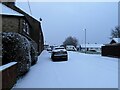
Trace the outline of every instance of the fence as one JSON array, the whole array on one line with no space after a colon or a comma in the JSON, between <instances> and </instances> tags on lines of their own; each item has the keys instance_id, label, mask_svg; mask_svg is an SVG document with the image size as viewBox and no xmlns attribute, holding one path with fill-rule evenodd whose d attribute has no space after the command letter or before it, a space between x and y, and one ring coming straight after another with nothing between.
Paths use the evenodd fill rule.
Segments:
<instances>
[{"instance_id":1,"label":"fence","mask_svg":"<svg viewBox=\"0 0 120 90\"><path fill-rule=\"evenodd\" d=\"M106 56L113 57L120 58L120 44L114 44L110 45L102 46L102 56Z\"/></svg>"},{"instance_id":2,"label":"fence","mask_svg":"<svg viewBox=\"0 0 120 90\"><path fill-rule=\"evenodd\" d=\"M0 78L2 83L1 87L2 86L2 88L0 88L0 90L3 89L9 89L7 90L11 89L16 82L17 80L17 62L12 62L5 65L1 66L0 67L0 75L3 77Z\"/></svg>"}]
</instances>

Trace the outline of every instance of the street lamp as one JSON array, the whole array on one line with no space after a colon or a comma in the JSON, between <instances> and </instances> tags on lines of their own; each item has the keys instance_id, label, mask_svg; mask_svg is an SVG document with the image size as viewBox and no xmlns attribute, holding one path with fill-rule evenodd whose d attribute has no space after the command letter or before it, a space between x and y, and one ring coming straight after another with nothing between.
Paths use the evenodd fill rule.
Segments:
<instances>
[{"instance_id":1,"label":"street lamp","mask_svg":"<svg viewBox=\"0 0 120 90\"><path fill-rule=\"evenodd\" d=\"M85 31L85 54L86 52L86 29L84 29Z\"/></svg>"}]
</instances>

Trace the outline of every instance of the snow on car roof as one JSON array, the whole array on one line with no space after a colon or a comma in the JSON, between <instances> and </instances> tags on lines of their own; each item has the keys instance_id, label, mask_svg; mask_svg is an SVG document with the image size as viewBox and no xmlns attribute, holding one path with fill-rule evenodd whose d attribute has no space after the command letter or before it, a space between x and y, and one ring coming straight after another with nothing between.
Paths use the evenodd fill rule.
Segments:
<instances>
[{"instance_id":1,"label":"snow on car roof","mask_svg":"<svg viewBox=\"0 0 120 90\"><path fill-rule=\"evenodd\" d=\"M65 47L75 47L72 45L68 45Z\"/></svg>"},{"instance_id":2,"label":"snow on car roof","mask_svg":"<svg viewBox=\"0 0 120 90\"><path fill-rule=\"evenodd\" d=\"M62 49L66 49L62 46L54 46L53 49L57 49L61 48Z\"/></svg>"},{"instance_id":3,"label":"snow on car roof","mask_svg":"<svg viewBox=\"0 0 120 90\"><path fill-rule=\"evenodd\" d=\"M53 50L53 52L57 52L61 50L64 51L65 51L67 50L63 47L55 47Z\"/></svg>"}]
</instances>

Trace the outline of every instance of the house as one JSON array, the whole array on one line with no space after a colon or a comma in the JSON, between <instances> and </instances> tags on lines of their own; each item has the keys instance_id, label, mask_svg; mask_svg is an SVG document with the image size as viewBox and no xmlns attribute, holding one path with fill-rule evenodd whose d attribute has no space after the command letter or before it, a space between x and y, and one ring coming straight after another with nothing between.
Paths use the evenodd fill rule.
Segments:
<instances>
[{"instance_id":1,"label":"house","mask_svg":"<svg viewBox=\"0 0 120 90\"><path fill-rule=\"evenodd\" d=\"M104 45L106 46L102 46L102 56L106 56L113 57L120 58L120 40L119 42L120 38L114 38L109 42L111 43Z\"/></svg>"},{"instance_id":2,"label":"house","mask_svg":"<svg viewBox=\"0 0 120 90\"><path fill-rule=\"evenodd\" d=\"M1 17L2 15L2 31L5 32L15 32L20 34L24 36L29 40L32 42L33 42L34 46L38 49L37 50L39 53L40 54L44 48L44 44L43 35L41 27L41 23L37 20L25 12L21 10L21 9L16 6L15 7L15 2L3 2L2 5L2 14L0 14Z\"/></svg>"},{"instance_id":3,"label":"house","mask_svg":"<svg viewBox=\"0 0 120 90\"><path fill-rule=\"evenodd\" d=\"M120 43L120 38L113 38L110 42L110 44Z\"/></svg>"},{"instance_id":4,"label":"house","mask_svg":"<svg viewBox=\"0 0 120 90\"><path fill-rule=\"evenodd\" d=\"M2 12L0 12L0 19L1 26L0 31L0 63L3 67L3 64L8 65L8 63L12 63L13 61L17 62L15 66L16 67L10 66L10 67L5 69L1 71L1 75L3 76L1 80L2 84L1 85L2 89L11 89L16 82L17 78L18 77L28 72L33 61L37 62L37 58L38 56L42 51L44 47L43 44L44 44L43 39L44 39L41 27L41 23L37 20L31 16L26 13L16 6L15 7L15 2L2 2L0 5L2 8ZM6 45L2 42L5 41L7 42L8 41L3 38L4 37L6 36L2 35L4 34L4 32L11 35L11 37L7 37L10 41L11 42L13 39L9 39L12 37L13 34L17 36L21 35L20 36L22 37L15 37L14 39L18 41L16 41L16 42L20 41L22 44L20 47L20 43L15 43L14 44L9 43L9 41ZM18 49L14 50L15 48L14 46L13 48L9 47L15 45L17 48ZM5 50L5 48L4 46L11 48L9 49ZM10 51L15 51L15 52L10 53L12 52ZM12 32L12 34L8 33L11 32ZM19 40L22 39L23 41ZM25 46L25 48L23 47L22 46ZM8 52L7 54L5 53ZM8 57L7 59L5 58ZM29 47L29 51L28 49ZM20 48L22 49L19 49ZM4 63L5 62L7 63Z\"/></svg>"},{"instance_id":5,"label":"house","mask_svg":"<svg viewBox=\"0 0 120 90\"><path fill-rule=\"evenodd\" d=\"M84 45L86 44L81 44L81 50L84 51L86 47L86 49L87 51L94 50L98 52L101 52L101 47L105 45L101 44L88 44Z\"/></svg>"}]
</instances>

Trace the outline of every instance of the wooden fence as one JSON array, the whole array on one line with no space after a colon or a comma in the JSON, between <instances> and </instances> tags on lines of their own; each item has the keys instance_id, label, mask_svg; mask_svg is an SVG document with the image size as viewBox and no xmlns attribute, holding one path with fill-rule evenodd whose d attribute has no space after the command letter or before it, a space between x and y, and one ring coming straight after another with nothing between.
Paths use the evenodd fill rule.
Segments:
<instances>
[{"instance_id":1,"label":"wooden fence","mask_svg":"<svg viewBox=\"0 0 120 90\"><path fill-rule=\"evenodd\" d=\"M120 44L114 44L110 45L102 46L102 56L106 56L113 57L120 58Z\"/></svg>"}]
</instances>

